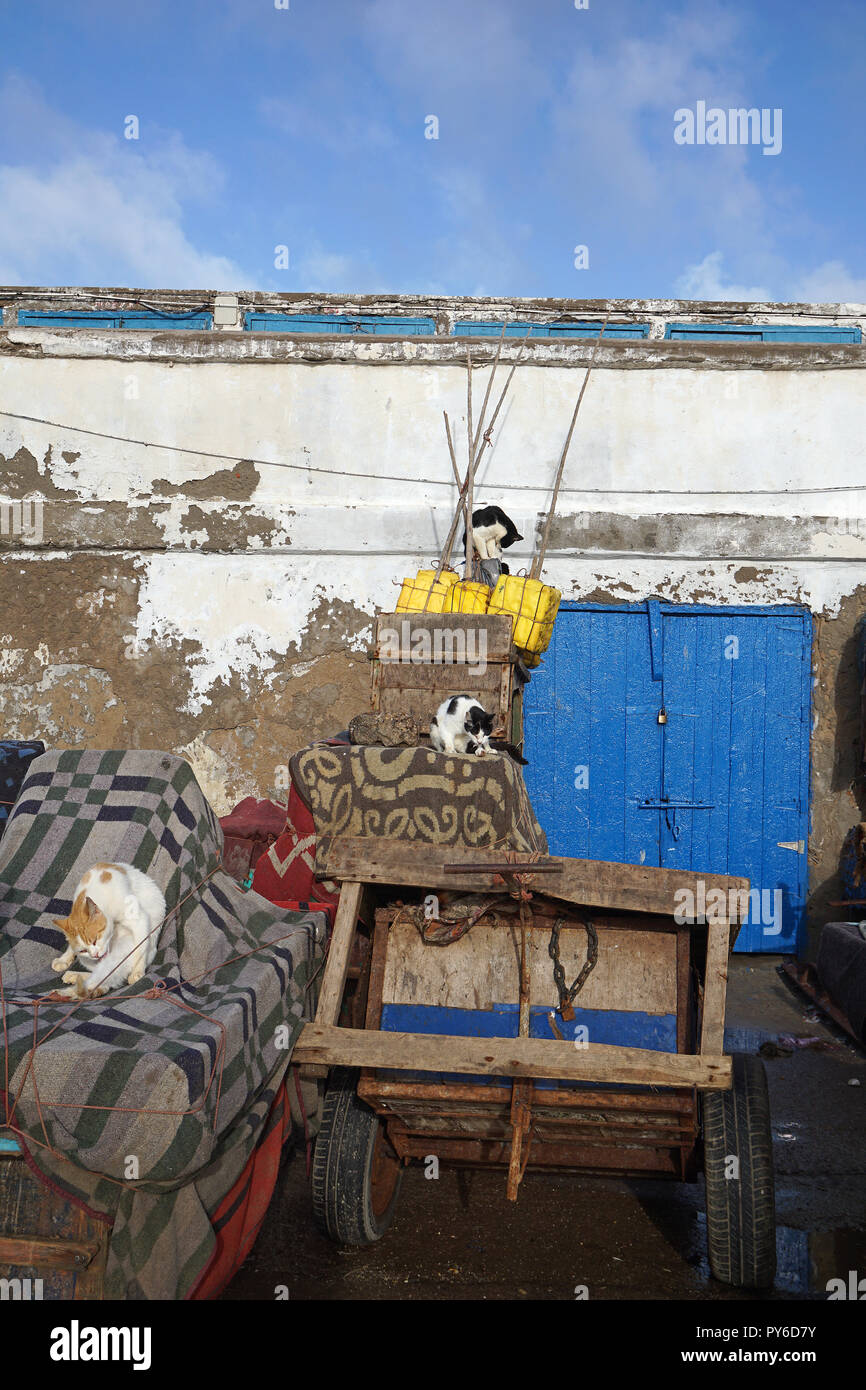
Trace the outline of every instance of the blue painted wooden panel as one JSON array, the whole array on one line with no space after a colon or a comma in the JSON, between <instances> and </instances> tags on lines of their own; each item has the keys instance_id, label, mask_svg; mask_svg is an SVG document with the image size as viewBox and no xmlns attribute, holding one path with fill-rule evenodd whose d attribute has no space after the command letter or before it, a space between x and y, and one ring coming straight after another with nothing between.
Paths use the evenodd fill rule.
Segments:
<instances>
[{"instance_id":1,"label":"blue painted wooden panel","mask_svg":"<svg viewBox=\"0 0 866 1390\"><path fill-rule=\"evenodd\" d=\"M551 646L525 695L527 786L554 852L580 857L748 876L753 886L752 909L737 943L737 950L792 952L803 942L807 871L811 617L805 610L660 605L657 609L661 630L660 664L654 670L651 614L644 605L609 607L576 604L561 608ZM575 769L588 767L589 788L577 788ZM662 706L668 722L657 723Z\"/></svg>"},{"instance_id":2,"label":"blue painted wooden panel","mask_svg":"<svg viewBox=\"0 0 866 1390\"><path fill-rule=\"evenodd\" d=\"M517 1038L519 1029L519 1009L517 1003L496 1004L492 1009L473 1010L442 1006L386 1003L383 1007L380 1026L383 1031L477 1037ZM560 1033L570 1039L578 1027L586 1027L589 1042L638 1047L669 1052L676 1052L676 1018L675 1014L653 1015L638 1011L575 1009L574 1021L566 1023L557 1010L555 1016ZM444 1083L502 1084L502 1078L484 1074L456 1074L411 1072L389 1073L396 1080L421 1079ZM551 1030L548 1009L533 1006L530 1011L530 1037L555 1040L556 1034ZM561 1087L578 1088L586 1083L538 1079L535 1084L546 1089Z\"/></svg>"},{"instance_id":3,"label":"blue painted wooden panel","mask_svg":"<svg viewBox=\"0 0 866 1390\"><path fill-rule=\"evenodd\" d=\"M645 610L586 608L559 616L553 642L527 690L524 715L528 786L537 813L550 838L553 826L556 852L573 857L656 864L659 856L659 815L640 811L639 800L660 783L662 740L657 718L662 701L662 685L652 677L649 629Z\"/></svg>"},{"instance_id":4,"label":"blue painted wooden panel","mask_svg":"<svg viewBox=\"0 0 866 1390\"><path fill-rule=\"evenodd\" d=\"M435 319L395 315L362 315L292 314L249 311L244 316L244 328L249 331L258 331L312 334L347 335L434 336L436 331Z\"/></svg>"},{"instance_id":5,"label":"blue painted wooden panel","mask_svg":"<svg viewBox=\"0 0 866 1390\"><path fill-rule=\"evenodd\" d=\"M209 330L212 326L212 314L204 312L185 314L160 314L148 311L88 312L56 312L21 310L18 314L18 325L22 327L36 327L45 326L70 327L132 328L153 330L182 329Z\"/></svg>"},{"instance_id":6,"label":"blue painted wooden panel","mask_svg":"<svg viewBox=\"0 0 866 1390\"><path fill-rule=\"evenodd\" d=\"M594 322L576 322L565 323L533 324L529 333L530 338L594 338L599 335L601 324ZM502 329L502 321L457 320L454 325L454 336L500 336ZM646 339L649 334L649 324L608 325L605 331L605 339ZM529 323L508 323L505 336L523 338L526 334Z\"/></svg>"},{"instance_id":7,"label":"blue painted wooden panel","mask_svg":"<svg viewBox=\"0 0 866 1390\"><path fill-rule=\"evenodd\" d=\"M696 339L700 340L717 339L774 342L861 343L861 329L857 326L816 325L748 325L703 323L668 323L665 330L665 339Z\"/></svg>"}]
</instances>

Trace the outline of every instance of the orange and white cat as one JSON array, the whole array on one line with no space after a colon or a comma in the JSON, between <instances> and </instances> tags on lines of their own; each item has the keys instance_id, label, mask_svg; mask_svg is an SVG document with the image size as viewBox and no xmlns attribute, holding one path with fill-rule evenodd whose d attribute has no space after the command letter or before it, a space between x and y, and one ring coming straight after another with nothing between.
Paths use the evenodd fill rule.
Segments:
<instances>
[{"instance_id":1,"label":"orange and white cat","mask_svg":"<svg viewBox=\"0 0 866 1390\"><path fill-rule=\"evenodd\" d=\"M60 974L70 989L58 991L61 997L78 999L102 995L126 982L133 984L142 978L155 957L160 928L166 914L166 903L161 890L146 874L127 863L97 863L83 875L76 889L71 913L64 919L54 918L54 923L67 937L68 949L52 962L52 969ZM90 967L84 971L74 971L69 968L77 955Z\"/></svg>"}]
</instances>

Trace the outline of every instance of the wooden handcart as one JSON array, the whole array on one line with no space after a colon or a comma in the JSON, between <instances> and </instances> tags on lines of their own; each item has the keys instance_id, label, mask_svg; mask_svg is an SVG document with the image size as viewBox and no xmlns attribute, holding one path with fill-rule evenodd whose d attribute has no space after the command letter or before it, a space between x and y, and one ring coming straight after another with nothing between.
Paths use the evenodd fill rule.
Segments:
<instances>
[{"instance_id":1,"label":"wooden handcart","mask_svg":"<svg viewBox=\"0 0 866 1390\"><path fill-rule=\"evenodd\" d=\"M392 1218L404 1166L415 1159L503 1169L511 1199L527 1169L693 1179L704 1170L710 1264L716 1278L742 1288L771 1285L775 1269L775 1220L770 1122L764 1066L755 1056L725 1056L723 1045L728 956L741 908L744 913L750 884L744 879L646 867L435 846L365 836L333 840L323 873L342 887L315 1021L302 1030L293 1059L329 1078L312 1171L314 1212L322 1228L341 1244L367 1244L381 1237ZM494 896L497 908L448 946L430 945L407 915L406 906L454 889ZM674 918L684 888L698 901L727 904L705 923ZM590 923L597 962L572 1002L561 979L578 975L589 951Z\"/></svg>"}]
</instances>

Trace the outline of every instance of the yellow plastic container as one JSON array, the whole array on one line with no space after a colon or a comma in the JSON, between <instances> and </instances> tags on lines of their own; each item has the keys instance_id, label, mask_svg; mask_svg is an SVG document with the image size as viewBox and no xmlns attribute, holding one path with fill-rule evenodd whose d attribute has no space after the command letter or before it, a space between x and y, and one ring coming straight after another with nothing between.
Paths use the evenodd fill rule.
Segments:
<instances>
[{"instance_id":1,"label":"yellow plastic container","mask_svg":"<svg viewBox=\"0 0 866 1390\"><path fill-rule=\"evenodd\" d=\"M471 581L459 581L450 587L446 598L444 611L455 613L487 613L491 592L491 588L487 584Z\"/></svg>"},{"instance_id":2,"label":"yellow plastic container","mask_svg":"<svg viewBox=\"0 0 866 1390\"><path fill-rule=\"evenodd\" d=\"M437 580L435 569L421 569L414 578L408 576L403 581L395 612L423 611L434 613L442 613L445 609L445 603L451 587L457 580L457 573L453 570L444 569Z\"/></svg>"},{"instance_id":3,"label":"yellow plastic container","mask_svg":"<svg viewBox=\"0 0 866 1390\"><path fill-rule=\"evenodd\" d=\"M546 650L552 636L554 622L561 599L561 592L535 579L523 576L501 575L491 596L488 611L492 613L510 613L514 619L512 637L515 647L534 658Z\"/></svg>"}]
</instances>

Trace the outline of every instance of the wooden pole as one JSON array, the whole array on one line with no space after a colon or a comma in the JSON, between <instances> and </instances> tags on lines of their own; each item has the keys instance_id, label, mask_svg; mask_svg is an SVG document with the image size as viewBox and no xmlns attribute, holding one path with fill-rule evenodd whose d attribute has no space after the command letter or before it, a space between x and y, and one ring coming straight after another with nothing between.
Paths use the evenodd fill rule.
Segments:
<instances>
[{"instance_id":1,"label":"wooden pole","mask_svg":"<svg viewBox=\"0 0 866 1390\"><path fill-rule=\"evenodd\" d=\"M522 356L531 331L532 324L521 342L520 350L511 368L490 423L484 433L481 443L481 452L478 456L479 463L485 447L489 446L491 442L490 436L507 393L513 376Z\"/></svg>"},{"instance_id":2,"label":"wooden pole","mask_svg":"<svg viewBox=\"0 0 866 1390\"><path fill-rule=\"evenodd\" d=\"M599 335L596 340L591 358L587 368L571 421L557 470L553 495L547 517L539 551L533 561L530 573L530 578L538 578L543 564L548 542L551 523L555 510L567 456L579 411L610 314L605 316Z\"/></svg>"},{"instance_id":3,"label":"wooden pole","mask_svg":"<svg viewBox=\"0 0 866 1390\"><path fill-rule=\"evenodd\" d=\"M422 612L427 613L434 586L440 577L442 571L449 562L454 541L458 527L464 499L465 489L468 484L468 474L465 482L461 483L447 412L443 411L449 453L455 478L459 489L458 503L453 521L438 562L433 581L426 597Z\"/></svg>"},{"instance_id":4,"label":"wooden pole","mask_svg":"<svg viewBox=\"0 0 866 1390\"><path fill-rule=\"evenodd\" d=\"M470 480L469 470L461 485L448 415L443 411L448 445L454 473L460 489L455 516L441 555L437 571L437 577L449 562L461 515L464 511L465 499ZM522 356L531 330L531 325L521 343L520 350L511 368L493 414L490 424L484 432L480 447L481 452L476 459L476 468L484 449L489 446L491 433L508 391L513 376ZM483 422L479 421L479 431Z\"/></svg>"},{"instance_id":5,"label":"wooden pole","mask_svg":"<svg viewBox=\"0 0 866 1390\"><path fill-rule=\"evenodd\" d=\"M472 375L471 350L467 345L467 428L468 450L468 487L465 510L466 539L465 544L465 579L472 580L474 572L474 541L472 531L472 513L473 509L474 453L472 405Z\"/></svg>"},{"instance_id":6,"label":"wooden pole","mask_svg":"<svg viewBox=\"0 0 866 1390\"><path fill-rule=\"evenodd\" d=\"M503 324L497 349L484 397L473 444L473 453L477 454L487 407L495 374L499 361L508 321L506 320Z\"/></svg>"}]
</instances>

